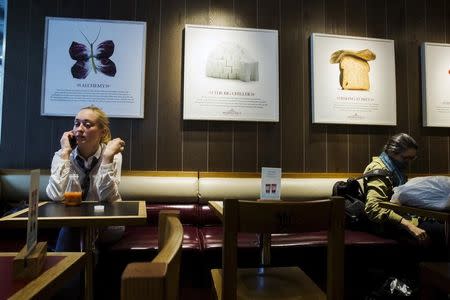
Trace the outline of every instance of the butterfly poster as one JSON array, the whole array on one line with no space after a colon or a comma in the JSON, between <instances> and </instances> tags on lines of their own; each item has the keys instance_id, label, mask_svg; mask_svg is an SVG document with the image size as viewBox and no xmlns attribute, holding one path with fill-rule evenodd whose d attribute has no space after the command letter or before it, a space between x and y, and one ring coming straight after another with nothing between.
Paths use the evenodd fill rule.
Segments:
<instances>
[{"instance_id":1,"label":"butterfly poster","mask_svg":"<svg viewBox=\"0 0 450 300\"><path fill-rule=\"evenodd\" d=\"M74 116L81 108L91 105L99 106L111 117L134 118L144 118L144 89L146 38L146 22L63 18L46 17L42 86L41 114L51 116Z\"/></svg>"}]
</instances>

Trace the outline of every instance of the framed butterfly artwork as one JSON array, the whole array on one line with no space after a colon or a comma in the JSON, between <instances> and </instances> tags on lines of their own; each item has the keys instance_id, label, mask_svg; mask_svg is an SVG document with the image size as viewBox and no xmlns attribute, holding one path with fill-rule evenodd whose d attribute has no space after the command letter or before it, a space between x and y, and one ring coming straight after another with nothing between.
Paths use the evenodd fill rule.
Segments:
<instances>
[{"instance_id":1,"label":"framed butterfly artwork","mask_svg":"<svg viewBox=\"0 0 450 300\"><path fill-rule=\"evenodd\" d=\"M146 22L126 21L46 17L41 102L41 115L52 116L74 116L81 108L92 105L102 108L110 117L131 118L144 118L144 96L146 37Z\"/></svg>"}]
</instances>

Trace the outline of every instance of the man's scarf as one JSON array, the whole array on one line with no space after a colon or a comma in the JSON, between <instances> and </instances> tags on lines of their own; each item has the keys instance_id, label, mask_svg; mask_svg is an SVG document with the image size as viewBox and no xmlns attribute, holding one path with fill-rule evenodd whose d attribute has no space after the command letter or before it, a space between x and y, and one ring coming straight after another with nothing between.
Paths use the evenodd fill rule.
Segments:
<instances>
[{"instance_id":1,"label":"man's scarf","mask_svg":"<svg viewBox=\"0 0 450 300\"><path fill-rule=\"evenodd\" d=\"M396 186L402 185L407 182L406 181L406 177L403 173L397 166L393 160L393 159L388 156L385 152L382 152L379 157L384 164L388 169L394 176L394 180L393 185Z\"/></svg>"}]
</instances>

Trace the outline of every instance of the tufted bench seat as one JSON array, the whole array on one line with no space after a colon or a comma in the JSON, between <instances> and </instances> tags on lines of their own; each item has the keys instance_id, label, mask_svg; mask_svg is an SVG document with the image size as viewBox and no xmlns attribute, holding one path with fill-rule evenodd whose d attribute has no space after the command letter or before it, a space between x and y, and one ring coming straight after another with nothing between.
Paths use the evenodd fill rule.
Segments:
<instances>
[{"instance_id":1,"label":"tufted bench seat","mask_svg":"<svg viewBox=\"0 0 450 300\"><path fill-rule=\"evenodd\" d=\"M207 203L212 200L220 200L231 198L254 200L259 199L260 173L219 172L141 171L123 171L121 181L120 192L124 200L146 200L148 221L146 226L127 227L124 239L109 247L109 251L148 251L155 254L157 243L157 216L160 210L173 208L180 211L180 219L184 227L185 233L183 243L183 249L201 251L221 247L222 234L221 221L211 211ZM332 187L335 182L356 174L284 173L281 184L281 191L282 199L289 200L322 199L330 196ZM0 194L2 201L7 200L10 204L15 205L28 198L29 170L0 170ZM321 233L307 235L279 235L272 238L273 247L302 247L314 245L322 245L325 238ZM396 244L393 240L386 239L364 232L346 231L346 245L365 245ZM243 248L252 248L257 247L257 235L246 235L239 238L239 245ZM49 175L49 171L44 169L41 173L40 188L40 199L48 201L45 191ZM0 249L13 249L18 236L10 234L11 239L5 238L0 245ZM52 232L46 232L44 237L49 238Z\"/></svg>"},{"instance_id":2,"label":"tufted bench seat","mask_svg":"<svg viewBox=\"0 0 450 300\"><path fill-rule=\"evenodd\" d=\"M232 172L216 173L212 172L144 171L123 171L120 187L120 192L123 200L145 200L148 214L147 224L143 226L127 226L124 237L116 243L101 249L99 263L103 275L107 274L113 278L119 278L122 270L129 262L151 260L157 253L157 216L160 210L175 209L180 211L180 219L184 228L184 235L182 249L182 273L186 279L203 278L210 268L219 266L221 261L222 233L222 222L209 208L208 201L232 198L255 200L259 198L260 174ZM272 261L276 264L282 264L294 257L298 258L300 264L306 261L313 264L324 260L314 256L323 252L326 237L323 232L277 235L272 236ZM308 199L322 199L330 196L333 184L337 181L356 174L298 174L284 173L281 185L282 199L300 201ZM29 170L0 170L0 199L14 205L28 198ZM373 251L384 252L379 249L398 247L397 242L368 233L347 230L345 237L346 249L352 258ZM242 264L254 265L259 262L258 235L254 234L242 234L237 238ZM1 231L0 251L17 251L24 245L24 230L17 234L5 234ZM48 200L45 191L49 175L49 171L44 169L41 173L40 188L40 200ZM51 240L56 238L56 229L48 231L40 228L39 239Z\"/></svg>"}]
</instances>

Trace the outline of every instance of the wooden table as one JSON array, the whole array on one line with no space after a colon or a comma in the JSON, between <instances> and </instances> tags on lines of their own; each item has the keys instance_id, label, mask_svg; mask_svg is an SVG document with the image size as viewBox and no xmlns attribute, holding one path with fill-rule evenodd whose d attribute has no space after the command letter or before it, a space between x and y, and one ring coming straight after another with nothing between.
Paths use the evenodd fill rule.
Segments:
<instances>
[{"instance_id":1,"label":"wooden table","mask_svg":"<svg viewBox=\"0 0 450 300\"><path fill-rule=\"evenodd\" d=\"M107 202L103 203L87 201L78 206L70 207L58 202L39 202L38 221L39 227L61 227L65 226L72 227L78 227L82 229L81 239L82 251L86 252L87 260L85 271L85 283L86 299L92 299L93 293L92 281L94 263L93 258L94 248L94 244L98 228L102 227L118 225L141 225L146 224L147 215L146 210L145 201L119 201L111 203ZM24 209L13 214L11 214L0 219L0 227L17 227L26 228L28 216L28 209ZM104 211L96 211L93 207L97 205L104 205Z\"/></svg>"},{"instance_id":2,"label":"wooden table","mask_svg":"<svg viewBox=\"0 0 450 300\"><path fill-rule=\"evenodd\" d=\"M271 234L269 233L264 234L260 233L258 238L259 242L259 246L261 254L261 265L264 266L269 266L270 264L270 260ZM223 201L208 201L208 204L212 210L221 220L223 223Z\"/></svg>"},{"instance_id":3,"label":"wooden table","mask_svg":"<svg viewBox=\"0 0 450 300\"><path fill-rule=\"evenodd\" d=\"M78 273L85 266L87 257L84 252L71 252L49 253L48 252L42 272L36 279L27 279L13 280L13 260L17 253L8 252L0 253L0 270L2 279L0 285L0 299L7 299L11 300L18 299L43 299L50 298L59 288L63 287L65 283Z\"/></svg>"}]
</instances>

